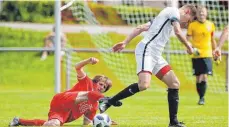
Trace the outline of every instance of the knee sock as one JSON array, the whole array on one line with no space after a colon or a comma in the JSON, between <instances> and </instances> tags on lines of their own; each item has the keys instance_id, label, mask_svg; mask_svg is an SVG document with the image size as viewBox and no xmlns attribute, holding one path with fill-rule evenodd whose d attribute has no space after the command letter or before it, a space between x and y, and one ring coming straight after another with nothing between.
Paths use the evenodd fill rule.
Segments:
<instances>
[{"instance_id":1,"label":"knee sock","mask_svg":"<svg viewBox=\"0 0 229 127\"><path fill-rule=\"evenodd\" d=\"M201 84L200 83L196 83L196 89L199 96L200 96L201 92Z\"/></svg>"},{"instance_id":2,"label":"knee sock","mask_svg":"<svg viewBox=\"0 0 229 127\"><path fill-rule=\"evenodd\" d=\"M179 89L170 89L169 87L168 92L168 98L169 110L170 124L176 124L178 123L177 116L178 109L179 99L178 93Z\"/></svg>"},{"instance_id":3,"label":"knee sock","mask_svg":"<svg viewBox=\"0 0 229 127\"><path fill-rule=\"evenodd\" d=\"M200 98L203 98L206 92L207 86L207 85L206 81L202 81L200 84Z\"/></svg>"},{"instance_id":4,"label":"knee sock","mask_svg":"<svg viewBox=\"0 0 229 127\"><path fill-rule=\"evenodd\" d=\"M138 83L134 83L130 85L121 91L110 99L109 100L108 102L111 104L114 104L116 101L124 99L131 96L140 91L138 85Z\"/></svg>"},{"instance_id":5,"label":"knee sock","mask_svg":"<svg viewBox=\"0 0 229 127\"><path fill-rule=\"evenodd\" d=\"M19 124L25 126L41 126L47 121L43 120L37 119L32 120L20 119L19 120Z\"/></svg>"}]
</instances>

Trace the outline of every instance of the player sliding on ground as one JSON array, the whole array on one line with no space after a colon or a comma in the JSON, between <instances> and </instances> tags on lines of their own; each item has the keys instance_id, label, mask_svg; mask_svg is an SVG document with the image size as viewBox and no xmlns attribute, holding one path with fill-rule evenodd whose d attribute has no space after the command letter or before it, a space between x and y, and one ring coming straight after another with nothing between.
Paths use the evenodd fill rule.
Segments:
<instances>
[{"instance_id":1,"label":"player sliding on ground","mask_svg":"<svg viewBox=\"0 0 229 127\"><path fill-rule=\"evenodd\" d=\"M71 89L65 92L57 94L54 96L50 104L50 109L48 115L48 120L38 120L40 119L29 120L16 117L10 122L9 126L20 126L18 125L27 126L60 126L64 124L75 120L84 115L83 124L83 125L87 125L92 123L92 120L95 115L98 108L98 100L103 97L105 97L100 93L103 93L107 91L111 88L112 84L111 80L107 77L103 75L96 75L92 80L88 77L84 71L83 67L86 65L91 64L96 64L99 60L95 58L92 57L79 62L80 63L76 63L75 68L77 73L78 83Z\"/></svg>"},{"instance_id":2,"label":"player sliding on ground","mask_svg":"<svg viewBox=\"0 0 229 127\"><path fill-rule=\"evenodd\" d=\"M197 76L196 77L196 89L199 96L199 99L198 104L200 105L204 105L205 103L204 97L207 89L207 79L208 75L212 75L213 74L212 67L212 58L213 50L214 50L216 46L216 42L214 38L215 27L213 23L211 21L207 20L207 10L204 6L200 5L197 8L197 21L192 22L189 26L188 29L187 35L187 39L191 41L193 46L194 47L198 49L199 55L193 55L192 62L193 75Z\"/></svg>"},{"instance_id":3,"label":"player sliding on ground","mask_svg":"<svg viewBox=\"0 0 229 127\"><path fill-rule=\"evenodd\" d=\"M177 117L179 98L178 94L180 83L177 77L169 65L166 61L162 56L162 53L166 44L169 41L170 35L173 29L178 38L186 47L189 54L193 54L193 49L190 43L186 39L182 32L181 28L187 28L188 24L194 20L196 13L196 9L194 5L189 5L185 5L179 9L172 7L168 7L164 9L160 12L158 16L156 16L154 20L142 25L138 26L124 41L117 44L113 46L113 51L118 52L125 48L128 43L135 37L144 31L146 31L146 35L144 37L137 46L135 50L135 54L137 65L137 73L139 81L130 85L126 88L114 96L110 98L106 98L102 99L99 107L101 112L105 112L111 105L116 106L117 101L131 96L138 92L146 90L150 86L151 78L152 73L155 75L168 86L168 94L169 114L170 120L169 127L185 127L183 123L178 121Z\"/></svg>"}]
</instances>

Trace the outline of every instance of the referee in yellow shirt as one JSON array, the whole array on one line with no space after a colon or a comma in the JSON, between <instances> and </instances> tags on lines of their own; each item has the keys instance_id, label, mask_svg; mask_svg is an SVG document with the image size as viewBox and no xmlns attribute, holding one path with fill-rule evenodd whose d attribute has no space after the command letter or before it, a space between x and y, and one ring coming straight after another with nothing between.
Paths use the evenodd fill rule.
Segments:
<instances>
[{"instance_id":1,"label":"referee in yellow shirt","mask_svg":"<svg viewBox=\"0 0 229 127\"><path fill-rule=\"evenodd\" d=\"M214 37L215 26L212 22L207 20L207 10L204 6L200 5L197 8L197 21L195 21L189 24L187 34L187 39L191 41L194 48L197 48L199 55L193 55L192 60L193 75L197 76L196 77L196 85L197 91L200 97L198 103L200 105L204 105L205 103L204 97L207 87L207 76L213 74L212 69L212 52L215 48L216 44Z\"/></svg>"}]
</instances>

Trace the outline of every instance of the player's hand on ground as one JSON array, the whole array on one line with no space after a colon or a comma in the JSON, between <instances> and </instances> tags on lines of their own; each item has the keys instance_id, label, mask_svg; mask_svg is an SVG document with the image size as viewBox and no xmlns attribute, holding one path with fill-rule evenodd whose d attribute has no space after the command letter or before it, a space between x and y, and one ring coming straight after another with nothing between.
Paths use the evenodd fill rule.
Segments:
<instances>
[{"instance_id":1,"label":"player's hand on ground","mask_svg":"<svg viewBox=\"0 0 229 127\"><path fill-rule=\"evenodd\" d=\"M94 125L92 123L87 125L82 125L82 127L92 127Z\"/></svg>"},{"instance_id":2,"label":"player's hand on ground","mask_svg":"<svg viewBox=\"0 0 229 127\"><path fill-rule=\"evenodd\" d=\"M116 44L112 47L113 52L119 52L125 48L126 44L127 43L122 42L120 42Z\"/></svg>"},{"instance_id":3,"label":"player's hand on ground","mask_svg":"<svg viewBox=\"0 0 229 127\"><path fill-rule=\"evenodd\" d=\"M111 125L118 125L117 122L116 122L112 120L111 123L112 121Z\"/></svg>"},{"instance_id":4,"label":"player's hand on ground","mask_svg":"<svg viewBox=\"0 0 229 127\"><path fill-rule=\"evenodd\" d=\"M96 58L92 57L88 59L88 62L93 65L94 64L98 63L100 61Z\"/></svg>"}]
</instances>

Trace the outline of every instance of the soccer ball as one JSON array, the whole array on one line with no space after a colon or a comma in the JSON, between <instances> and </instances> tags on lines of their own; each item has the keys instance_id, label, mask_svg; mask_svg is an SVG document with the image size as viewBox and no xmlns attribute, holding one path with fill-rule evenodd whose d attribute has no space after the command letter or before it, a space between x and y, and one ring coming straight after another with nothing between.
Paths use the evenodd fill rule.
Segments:
<instances>
[{"instance_id":1,"label":"soccer ball","mask_svg":"<svg viewBox=\"0 0 229 127\"><path fill-rule=\"evenodd\" d=\"M93 127L110 127L112 122L111 121L110 117L106 114L102 113L104 114L99 114L95 115L95 117L93 119Z\"/></svg>"}]
</instances>

